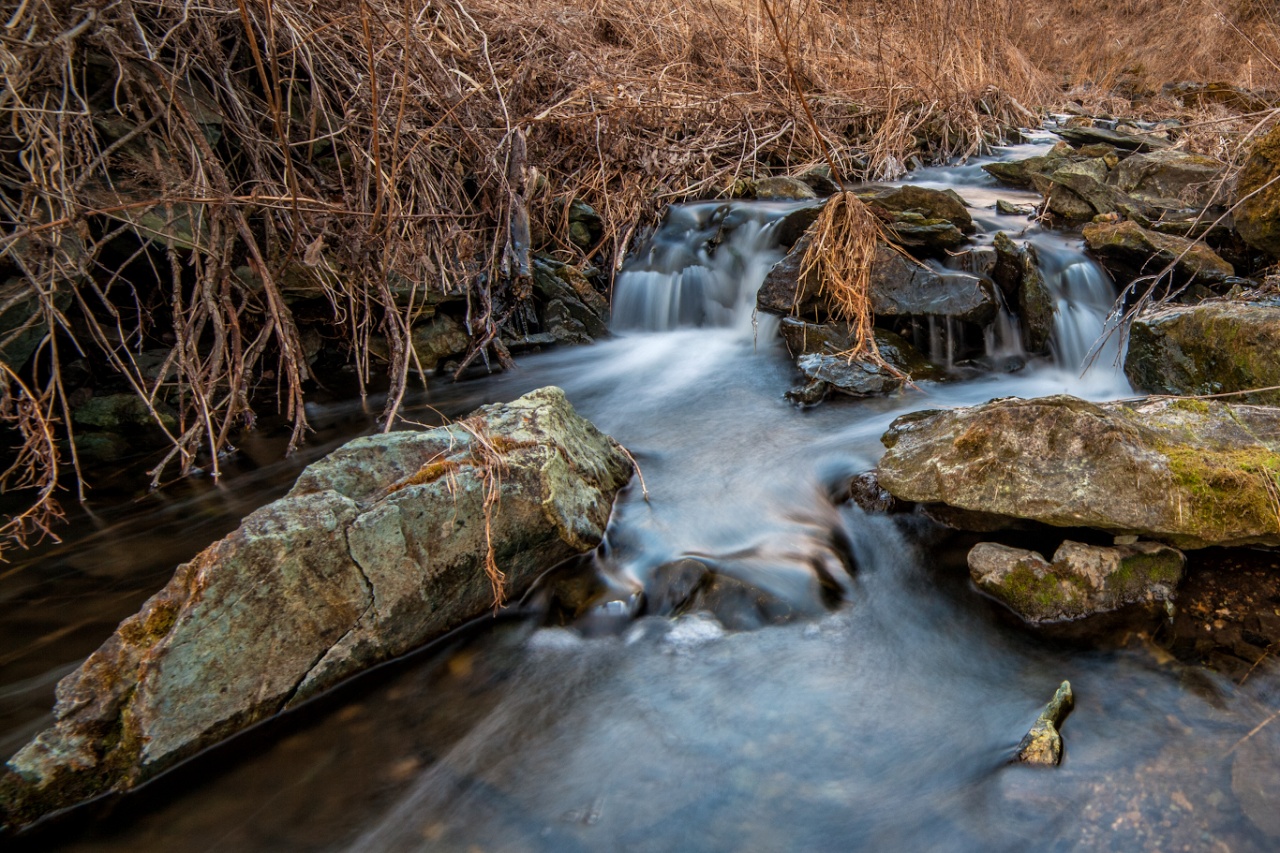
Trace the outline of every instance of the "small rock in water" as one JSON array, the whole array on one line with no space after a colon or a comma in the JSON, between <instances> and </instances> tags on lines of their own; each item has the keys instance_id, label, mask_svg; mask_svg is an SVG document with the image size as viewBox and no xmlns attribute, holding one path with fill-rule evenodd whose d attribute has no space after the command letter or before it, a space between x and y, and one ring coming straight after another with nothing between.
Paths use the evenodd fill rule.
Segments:
<instances>
[{"instance_id":1,"label":"small rock in water","mask_svg":"<svg viewBox=\"0 0 1280 853\"><path fill-rule=\"evenodd\" d=\"M1000 198L996 203L996 209L999 214L1006 215L1013 215L1028 216L1035 214L1035 206L1028 204L1016 204Z\"/></svg>"},{"instance_id":2,"label":"small rock in water","mask_svg":"<svg viewBox=\"0 0 1280 853\"><path fill-rule=\"evenodd\" d=\"M980 543L971 550L968 559L971 577L981 589L999 600L1028 622L1035 624L1073 619L1108 611L1136 602L1168 600L1182 576L1186 558L1179 550L1157 543L1145 542L1109 547L1088 545L1067 540L1057 549L1051 562L1036 552L993 543Z\"/></svg>"},{"instance_id":3,"label":"small rock in water","mask_svg":"<svg viewBox=\"0 0 1280 853\"><path fill-rule=\"evenodd\" d=\"M819 381L826 383L831 389L850 396L859 397L881 395L897 389L905 382L902 374L868 359L818 353L803 356L797 360L797 365L811 383Z\"/></svg>"},{"instance_id":4,"label":"small rock in water","mask_svg":"<svg viewBox=\"0 0 1280 853\"><path fill-rule=\"evenodd\" d=\"M1020 762L1037 766L1055 767L1060 763L1062 752L1062 739L1058 728L1073 706L1074 700L1069 681L1063 681L1052 699L1041 713L1019 744L1017 757Z\"/></svg>"}]
</instances>

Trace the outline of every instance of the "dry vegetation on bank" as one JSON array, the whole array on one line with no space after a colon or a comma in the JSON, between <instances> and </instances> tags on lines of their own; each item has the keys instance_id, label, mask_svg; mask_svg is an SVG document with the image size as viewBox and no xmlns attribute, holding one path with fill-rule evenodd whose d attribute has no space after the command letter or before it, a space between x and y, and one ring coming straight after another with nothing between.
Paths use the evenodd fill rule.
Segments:
<instances>
[{"instance_id":1,"label":"dry vegetation on bank","mask_svg":"<svg viewBox=\"0 0 1280 853\"><path fill-rule=\"evenodd\" d=\"M388 380L387 422L421 371L409 337L414 322L444 298L462 299L474 356L504 358L494 344L500 326L526 298L530 249L613 269L632 236L673 200L726 193L735 181L822 162L827 148L847 178L893 177L915 160L976 153L1011 127L1038 123L1039 110L1081 95L1091 108L1166 115L1182 108L1157 97L1162 83L1193 78L1280 89L1278 29L1264 0L1017 3L1011 0L771 1L817 123L802 119L782 50L758 2L514 0L202 0L8 0L3 9L0 180L5 312L34 305L0 347L34 331L43 338L28 361L3 365L3 415L26 442L2 484L36 489L44 500L5 530L19 538L43 531L68 468L80 473L74 445L66 440L76 389L63 381L75 361L111 373L149 406L172 448L154 474L201 465L217 474L218 453L265 408L279 408L292 422L294 443L307 432L304 399L314 382L299 324L314 324L357 365L362 385ZM592 204L605 222L597 244L584 250L565 239L570 198ZM1205 124L1203 147L1225 148L1246 122ZM159 345L169 353L159 366L138 358ZM386 339L385 364L370 355L373 339ZM1226 119L1225 108L1209 105L1203 118Z\"/></svg>"}]
</instances>

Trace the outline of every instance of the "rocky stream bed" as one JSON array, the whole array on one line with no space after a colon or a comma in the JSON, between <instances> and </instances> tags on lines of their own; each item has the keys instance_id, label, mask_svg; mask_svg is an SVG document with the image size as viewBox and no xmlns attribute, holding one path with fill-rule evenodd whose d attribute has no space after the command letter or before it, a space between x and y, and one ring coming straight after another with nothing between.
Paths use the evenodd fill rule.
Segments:
<instances>
[{"instance_id":1,"label":"rocky stream bed","mask_svg":"<svg viewBox=\"0 0 1280 853\"><path fill-rule=\"evenodd\" d=\"M674 207L617 278L611 319L587 271L538 260L539 315L509 350L564 344L500 375L435 386L406 410L424 421L476 413L449 426L357 438L305 468L272 461L230 480L256 489L251 508L211 491L102 512L103 534L75 536L0 575L0 609L16 651L0 658L9 760L0 779L0 816L11 831L72 806L11 839L34 849L754 849L1271 849L1280 835L1280 676L1270 660L1280 646L1280 411L1275 357L1280 321L1267 185L1280 166L1268 136L1233 190L1218 180L1222 165L1178 150L1176 128L1074 120L990 162L919 171L903 184L855 189L885 225L870 293L884 364L847 357L851 333L801 259L831 180L818 172L736 188L751 199ZM361 406L328 409L334 442L369 425ZM422 347L450 358L448 323L438 318L422 331ZM1162 298L1122 327L1117 312L1149 292ZM1229 217L1232 194L1254 194Z\"/></svg>"}]
</instances>

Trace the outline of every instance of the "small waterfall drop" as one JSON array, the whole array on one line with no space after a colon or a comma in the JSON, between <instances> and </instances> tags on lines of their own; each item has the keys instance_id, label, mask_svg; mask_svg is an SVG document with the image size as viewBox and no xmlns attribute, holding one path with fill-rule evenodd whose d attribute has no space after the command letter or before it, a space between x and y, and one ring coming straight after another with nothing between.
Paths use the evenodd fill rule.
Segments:
<instances>
[{"instance_id":1,"label":"small waterfall drop","mask_svg":"<svg viewBox=\"0 0 1280 853\"><path fill-rule=\"evenodd\" d=\"M773 226L788 213L803 208L809 203L715 203L674 205L645 246L628 259L616 282L613 304L613 329L621 331L665 332L688 327L731 328L749 334L754 331L755 295L768 272L783 255Z\"/></svg>"}]
</instances>

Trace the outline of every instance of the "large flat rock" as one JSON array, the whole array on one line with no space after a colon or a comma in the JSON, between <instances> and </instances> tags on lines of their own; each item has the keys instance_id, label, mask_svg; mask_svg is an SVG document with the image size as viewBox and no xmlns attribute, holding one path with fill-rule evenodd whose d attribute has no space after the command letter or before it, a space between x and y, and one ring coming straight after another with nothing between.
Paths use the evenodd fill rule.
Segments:
<instances>
[{"instance_id":1,"label":"large flat rock","mask_svg":"<svg viewBox=\"0 0 1280 853\"><path fill-rule=\"evenodd\" d=\"M1095 404L1065 395L1026 400L1011 398L956 410L919 412L897 419L882 439L888 449L878 468L879 483L896 498L1024 519L1060 527L1089 527L1121 534L1136 534L1187 549L1213 545L1280 544L1280 501L1276 498L1280 463L1280 409L1193 400Z\"/></svg>"},{"instance_id":2,"label":"large flat rock","mask_svg":"<svg viewBox=\"0 0 1280 853\"><path fill-rule=\"evenodd\" d=\"M0 778L0 825L17 826L102 793L129 789L210 745L299 702L378 662L400 655L495 607L501 595L519 595L543 569L599 544L616 495L633 470L622 448L575 413L559 388L543 388L506 405L488 406L450 427L359 438L306 469L289 495L250 514L238 529L177 569L172 581L58 686L55 723L9 760Z\"/></svg>"}]
</instances>

